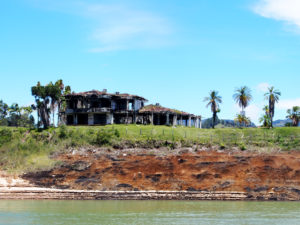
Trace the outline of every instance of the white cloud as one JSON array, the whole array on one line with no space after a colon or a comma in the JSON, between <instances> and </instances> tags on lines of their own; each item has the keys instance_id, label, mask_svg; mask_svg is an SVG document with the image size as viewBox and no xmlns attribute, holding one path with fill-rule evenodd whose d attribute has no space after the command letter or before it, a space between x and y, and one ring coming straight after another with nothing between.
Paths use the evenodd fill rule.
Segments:
<instances>
[{"instance_id":1,"label":"white cloud","mask_svg":"<svg viewBox=\"0 0 300 225\"><path fill-rule=\"evenodd\" d=\"M270 87L270 84L266 83L261 83L257 85L256 89L261 92L267 92L269 87Z\"/></svg>"},{"instance_id":2,"label":"white cloud","mask_svg":"<svg viewBox=\"0 0 300 225\"><path fill-rule=\"evenodd\" d=\"M160 15L153 13L148 10L143 10L136 7L138 6L130 6L121 1L121 4L112 3L104 0L99 3L95 3L95 1L85 0L81 0L77 1L73 0L28 0L37 7L41 7L49 10L53 10L65 13L74 14L87 19L90 30L89 39L94 45L90 50L90 52L104 52L121 50L143 48L152 48L165 46L170 44L170 36L173 31L172 27L166 18Z\"/></svg>"},{"instance_id":3,"label":"white cloud","mask_svg":"<svg viewBox=\"0 0 300 225\"><path fill-rule=\"evenodd\" d=\"M292 99L280 100L277 105L276 107L279 109L286 110L292 108L294 106L300 106L300 98L296 99Z\"/></svg>"},{"instance_id":4,"label":"white cloud","mask_svg":"<svg viewBox=\"0 0 300 225\"><path fill-rule=\"evenodd\" d=\"M139 48L158 47L167 44L167 40L172 31L166 19L148 12L139 10L129 9L128 7L119 5L105 5L97 4L93 5L87 5L85 15L89 18L91 18L95 24L91 37L91 38L99 43L99 46L91 50L98 52L120 50L134 48Z\"/></svg>"},{"instance_id":5,"label":"white cloud","mask_svg":"<svg viewBox=\"0 0 300 225\"><path fill-rule=\"evenodd\" d=\"M254 5L253 10L254 12L264 17L282 21L292 25L296 25L299 29L300 27L300 1L298 0L260 0Z\"/></svg>"}]
</instances>

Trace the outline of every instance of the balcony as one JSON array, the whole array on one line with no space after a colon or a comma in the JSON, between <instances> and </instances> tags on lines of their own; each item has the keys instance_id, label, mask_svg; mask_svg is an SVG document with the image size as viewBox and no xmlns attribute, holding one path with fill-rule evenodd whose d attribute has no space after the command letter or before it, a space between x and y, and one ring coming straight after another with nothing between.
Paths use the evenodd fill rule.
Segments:
<instances>
[{"instance_id":1,"label":"balcony","mask_svg":"<svg viewBox=\"0 0 300 225\"><path fill-rule=\"evenodd\" d=\"M71 109L66 109L66 114L79 113L105 113L110 112L113 110L110 108L105 107L101 108L87 108Z\"/></svg>"}]
</instances>

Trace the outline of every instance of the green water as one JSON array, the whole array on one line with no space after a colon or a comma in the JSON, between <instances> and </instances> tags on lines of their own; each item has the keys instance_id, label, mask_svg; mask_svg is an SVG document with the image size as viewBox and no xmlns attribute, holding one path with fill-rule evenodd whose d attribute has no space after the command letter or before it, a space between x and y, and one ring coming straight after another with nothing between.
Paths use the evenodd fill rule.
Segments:
<instances>
[{"instance_id":1,"label":"green water","mask_svg":"<svg viewBox=\"0 0 300 225\"><path fill-rule=\"evenodd\" d=\"M203 201L50 201L37 201L21 200L17 201L11 200L0 200L0 223L5 225L14 224L18 225L25 224L70 224L74 225L81 224L167 224L246 224L300 224L300 202L233 202Z\"/></svg>"}]
</instances>

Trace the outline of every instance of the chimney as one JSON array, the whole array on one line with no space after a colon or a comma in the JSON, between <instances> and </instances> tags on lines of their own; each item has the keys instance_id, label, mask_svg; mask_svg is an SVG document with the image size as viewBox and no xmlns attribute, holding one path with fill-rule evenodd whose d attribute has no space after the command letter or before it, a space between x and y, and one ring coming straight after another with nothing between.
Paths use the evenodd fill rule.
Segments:
<instances>
[{"instance_id":1,"label":"chimney","mask_svg":"<svg viewBox=\"0 0 300 225\"><path fill-rule=\"evenodd\" d=\"M119 95L120 93L121 92L116 92L116 95Z\"/></svg>"},{"instance_id":2,"label":"chimney","mask_svg":"<svg viewBox=\"0 0 300 225\"><path fill-rule=\"evenodd\" d=\"M103 89L103 93L107 93L107 89Z\"/></svg>"},{"instance_id":3,"label":"chimney","mask_svg":"<svg viewBox=\"0 0 300 225\"><path fill-rule=\"evenodd\" d=\"M154 104L157 106L160 106L160 104L158 103Z\"/></svg>"}]
</instances>

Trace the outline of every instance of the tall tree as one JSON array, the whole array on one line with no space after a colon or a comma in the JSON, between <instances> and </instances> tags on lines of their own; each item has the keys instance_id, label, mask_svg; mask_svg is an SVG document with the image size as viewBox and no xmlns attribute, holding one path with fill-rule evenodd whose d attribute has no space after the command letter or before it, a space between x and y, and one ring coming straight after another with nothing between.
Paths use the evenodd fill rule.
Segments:
<instances>
[{"instance_id":1,"label":"tall tree","mask_svg":"<svg viewBox=\"0 0 300 225\"><path fill-rule=\"evenodd\" d=\"M61 92L60 85L61 85L60 83L56 83L55 86L51 81L46 87L48 93L51 100L50 105L50 109L52 112L53 126L55 126L55 116L56 106L57 106L62 94ZM62 80L61 81L62 83Z\"/></svg>"},{"instance_id":2,"label":"tall tree","mask_svg":"<svg viewBox=\"0 0 300 225\"><path fill-rule=\"evenodd\" d=\"M211 107L211 110L213 114L213 121L212 128L214 129L217 116L217 113L220 112L219 104L222 103L222 97L218 95L218 91L213 90L213 91L210 92L208 97L205 97L204 100L206 102L208 102L206 106L207 107Z\"/></svg>"},{"instance_id":3,"label":"tall tree","mask_svg":"<svg viewBox=\"0 0 300 225\"><path fill-rule=\"evenodd\" d=\"M275 112L275 102L276 104L279 100L280 95L281 97L281 92L278 90L274 90L276 89L272 86L273 87L268 88L268 92L264 94L265 98L269 101L269 114L271 121L270 127L273 127L273 119Z\"/></svg>"},{"instance_id":4,"label":"tall tree","mask_svg":"<svg viewBox=\"0 0 300 225\"><path fill-rule=\"evenodd\" d=\"M287 114L287 118L291 119L292 121L292 125L296 127L297 126L298 126L300 119L300 108L299 106L295 106L293 107L291 108L293 109L288 109L287 112L288 116Z\"/></svg>"},{"instance_id":5,"label":"tall tree","mask_svg":"<svg viewBox=\"0 0 300 225\"><path fill-rule=\"evenodd\" d=\"M15 118L14 121L15 119L15 124L18 128L20 120L21 116L22 108L20 107L19 106L17 103L13 103L9 108L9 113L11 118Z\"/></svg>"},{"instance_id":6,"label":"tall tree","mask_svg":"<svg viewBox=\"0 0 300 225\"><path fill-rule=\"evenodd\" d=\"M42 121L38 121L38 127L40 124L40 122L43 124L44 128L48 128L50 125L50 106L49 108L50 99L49 88L46 88L46 86L41 86L39 81L36 86L34 86L31 88L32 94L35 98L36 104L36 108L38 113L38 117Z\"/></svg>"},{"instance_id":7,"label":"tall tree","mask_svg":"<svg viewBox=\"0 0 300 225\"><path fill-rule=\"evenodd\" d=\"M233 96L233 98L238 105L242 108L242 114L245 115L245 108L249 105L251 100L252 100L251 90L246 86L243 86L239 88L236 88L235 92Z\"/></svg>"}]
</instances>

